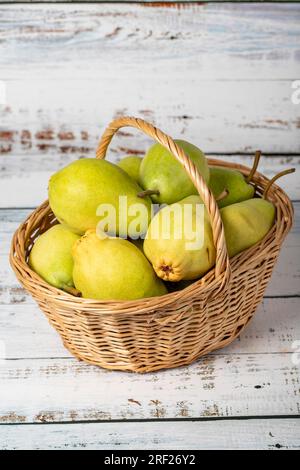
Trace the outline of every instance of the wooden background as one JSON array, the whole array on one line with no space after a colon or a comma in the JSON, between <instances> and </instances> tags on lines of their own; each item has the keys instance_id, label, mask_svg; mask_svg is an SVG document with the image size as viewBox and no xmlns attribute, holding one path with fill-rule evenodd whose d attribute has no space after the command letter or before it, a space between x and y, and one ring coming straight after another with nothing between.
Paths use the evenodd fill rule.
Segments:
<instances>
[{"instance_id":1,"label":"wooden background","mask_svg":"<svg viewBox=\"0 0 300 470\"><path fill-rule=\"evenodd\" d=\"M202 3L196 2L96 3L15 5L6 2L0 6L0 82L6 86L6 103L0 103L0 420L0 448L264 448L300 448L300 404L299 365L295 342L300 340L299 303L300 193L299 170L300 144L300 106L292 102L293 82L300 78L300 5L296 3ZM12 233L33 207L46 198L48 178L54 171L77 158L94 156L97 141L109 120L124 113L147 119L174 136L192 141L208 154L250 164L253 153L259 147L263 152L261 170L268 176L293 165L298 171L281 182L295 203L296 223L286 243L263 303L251 325L233 345L210 355L189 367L141 376L105 371L78 362L65 351L56 335L32 300L18 284L9 267L7 257ZM109 157L114 162L126 154L142 154L149 144L149 139L126 128L112 142Z\"/></svg>"}]
</instances>

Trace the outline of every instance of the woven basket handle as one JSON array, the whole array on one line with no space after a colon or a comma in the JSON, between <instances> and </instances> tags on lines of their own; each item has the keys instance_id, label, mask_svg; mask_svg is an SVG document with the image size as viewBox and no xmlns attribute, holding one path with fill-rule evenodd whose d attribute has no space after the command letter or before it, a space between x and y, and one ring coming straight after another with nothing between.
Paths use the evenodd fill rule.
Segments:
<instances>
[{"instance_id":1,"label":"woven basket handle","mask_svg":"<svg viewBox=\"0 0 300 470\"><path fill-rule=\"evenodd\" d=\"M104 132L100 140L96 153L96 158L101 159L105 158L106 152L111 141L115 133L121 128L127 126L133 127L142 131L169 150L176 159L182 164L198 191L204 203L210 217L212 227L214 243L216 250L216 255L215 276L218 277L223 273L229 278L230 272L230 268L228 254L225 239L223 225L218 207L214 197L212 193L207 186L203 178L198 171L194 163L174 141L171 137L149 123L139 118L129 117L124 116L111 122Z\"/></svg>"}]
</instances>

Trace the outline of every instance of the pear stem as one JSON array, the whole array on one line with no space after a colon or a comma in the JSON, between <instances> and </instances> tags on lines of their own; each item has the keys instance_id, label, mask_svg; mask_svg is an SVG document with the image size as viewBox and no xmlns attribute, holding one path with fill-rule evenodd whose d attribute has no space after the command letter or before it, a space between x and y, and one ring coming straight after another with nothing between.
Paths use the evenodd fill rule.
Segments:
<instances>
[{"instance_id":1,"label":"pear stem","mask_svg":"<svg viewBox=\"0 0 300 470\"><path fill-rule=\"evenodd\" d=\"M64 284L63 289L64 291L76 297L81 297L81 295L82 295L80 291L73 287L72 287L65 285Z\"/></svg>"},{"instance_id":2,"label":"pear stem","mask_svg":"<svg viewBox=\"0 0 300 470\"><path fill-rule=\"evenodd\" d=\"M258 149L255 153L255 158L253 164L253 165L249 174L246 179L246 182L249 183L251 182L254 175L257 169L260 159L261 155L261 151L259 150Z\"/></svg>"},{"instance_id":3,"label":"pear stem","mask_svg":"<svg viewBox=\"0 0 300 470\"><path fill-rule=\"evenodd\" d=\"M229 192L227 189L225 189L218 195L220 196L216 197L216 201L218 202L223 200L224 199L228 196Z\"/></svg>"},{"instance_id":4,"label":"pear stem","mask_svg":"<svg viewBox=\"0 0 300 470\"><path fill-rule=\"evenodd\" d=\"M285 175L293 173L296 171L295 168L291 168L280 172L273 177L268 183L263 193L263 199L267 199L268 192L275 181Z\"/></svg>"},{"instance_id":5,"label":"pear stem","mask_svg":"<svg viewBox=\"0 0 300 470\"><path fill-rule=\"evenodd\" d=\"M154 194L159 196L160 194L159 190L154 190L148 189L146 190L145 190L137 194L138 197L143 198L147 196L149 196L154 195Z\"/></svg>"}]
</instances>

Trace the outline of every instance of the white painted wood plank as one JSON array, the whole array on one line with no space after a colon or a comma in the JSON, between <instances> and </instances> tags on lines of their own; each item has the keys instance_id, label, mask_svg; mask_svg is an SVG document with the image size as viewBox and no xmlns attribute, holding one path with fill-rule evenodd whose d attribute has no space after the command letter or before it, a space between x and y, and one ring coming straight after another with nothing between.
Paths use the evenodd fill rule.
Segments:
<instances>
[{"instance_id":1,"label":"white painted wood plank","mask_svg":"<svg viewBox=\"0 0 300 470\"><path fill-rule=\"evenodd\" d=\"M290 298L278 299L265 299L251 322L238 339L229 346L214 353L231 356L232 354L281 353L291 353L296 352L296 342L300 340L300 325L299 318L300 298ZM5 346L5 355L7 359L24 358L59 358L72 357L64 347L60 338L37 305L15 304L11 305L1 306L0 325L0 343Z\"/></svg>"},{"instance_id":2,"label":"white painted wood plank","mask_svg":"<svg viewBox=\"0 0 300 470\"><path fill-rule=\"evenodd\" d=\"M1 170L0 175L0 208L19 207L35 207L41 204L47 197L47 192L48 182L51 175L67 164L75 160L78 157L74 155L64 156L55 155L23 156L10 155L0 157ZM284 169L295 167L297 172L282 178L279 183L281 187L285 190L291 199L300 200L300 181L299 177L300 165L300 156L275 157L266 156L261 159L259 170L270 178ZM244 164L251 168L253 161L253 156L233 155L229 156L222 156L221 159ZM117 154L110 152L108 156L109 160L114 162L120 159L124 155L119 150ZM136 146L125 147L127 148L136 149ZM90 156L94 157L94 153Z\"/></svg>"},{"instance_id":3,"label":"white painted wood plank","mask_svg":"<svg viewBox=\"0 0 300 470\"><path fill-rule=\"evenodd\" d=\"M108 371L79 362L75 359L29 360L24 359L2 361L0 369L0 423L20 423L104 420L123 419L137 419L215 417L298 415L300 410L299 367L292 362L292 354L286 353L271 354L209 355L188 367L142 375Z\"/></svg>"},{"instance_id":4,"label":"white painted wood plank","mask_svg":"<svg viewBox=\"0 0 300 470\"><path fill-rule=\"evenodd\" d=\"M7 450L19 449L33 450L43 449L76 450L83 449L98 450L148 450L159 449L171 450L234 449L294 450L300 448L300 419L257 419L244 421L238 420L208 421L193 422L189 421L175 422L93 423L40 425L26 425L0 426L0 448ZM107 456L111 457L111 453L107 451Z\"/></svg>"},{"instance_id":5,"label":"white painted wood plank","mask_svg":"<svg viewBox=\"0 0 300 470\"><path fill-rule=\"evenodd\" d=\"M1 154L36 155L42 153L63 155L68 152L77 155L93 153L98 135L113 116L126 113L148 118L175 136L185 136L196 142L207 152L246 152L260 147L267 152L299 152L299 107L291 103L292 80L298 77L299 63L299 27L300 7L296 5L228 4L189 5L184 8L148 8L143 5L92 5L0 6L0 53L1 79L7 82L7 104L0 113L2 135ZM142 149L144 144L135 145L132 136L122 136L116 144L119 149Z\"/></svg>"}]
</instances>

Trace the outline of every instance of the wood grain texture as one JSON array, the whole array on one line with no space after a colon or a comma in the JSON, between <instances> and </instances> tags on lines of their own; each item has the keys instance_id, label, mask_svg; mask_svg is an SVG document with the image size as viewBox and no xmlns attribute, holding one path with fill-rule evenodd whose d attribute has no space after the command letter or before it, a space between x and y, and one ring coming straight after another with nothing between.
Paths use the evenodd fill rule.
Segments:
<instances>
[{"instance_id":1,"label":"wood grain texture","mask_svg":"<svg viewBox=\"0 0 300 470\"><path fill-rule=\"evenodd\" d=\"M18 226L30 213L32 209L10 209L6 210L0 209L0 305L19 304L35 304L32 299L19 284L14 274L9 265L8 256L12 235ZM300 229L300 203L294 203L295 211L295 223L283 246L278 262L273 273L271 282L266 293L269 296L274 296L278 297L287 295L294 296L300 296ZM18 203L23 192L18 192Z\"/></svg>"},{"instance_id":2,"label":"wood grain texture","mask_svg":"<svg viewBox=\"0 0 300 470\"><path fill-rule=\"evenodd\" d=\"M177 449L181 450L202 449L236 449L294 450L300 448L300 419L270 419L239 421L235 420L196 422L158 422L112 423L93 423L41 425L28 425L4 426L0 427L0 449L39 449L80 450L89 449L93 450L150 449ZM107 452L107 456L111 456L111 452Z\"/></svg>"},{"instance_id":3,"label":"wood grain texture","mask_svg":"<svg viewBox=\"0 0 300 470\"><path fill-rule=\"evenodd\" d=\"M174 418L260 416L298 415L300 411L299 366L293 364L291 352L270 354L210 355L187 367L143 375L113 372L88 365L73 359L31 359L9 360L2 362L0 370L1 387L0 392L0 423L38 423L49 422L142 419L163 419Z\"/></svg>"},{"instance_id":4,"label":"wood grain texture","mask_svg":"<svg viewBox=\"0 0 300 470\"><path fill-rule=\"evenodd\" d=\"M175 136L185 137L197 143L207 152L249 152L261 147L264 152L299 153L299 107L291 102L292 82L299 74L300 40L299 23L300 5L234 4L201 4L187 5L183 8L148 8L144 5L94 4L90 5L0 6L0 53L1 79L7 83L7 104L0 109L0 156L22 155L27 156L72 154L76 156L93 154L97 138L104 127L113 117L126 113L147 118ZM119 154L142 150L146 145L131 135L122 134L115 143L112 149Z\"/></svg>"}]
</instances>

